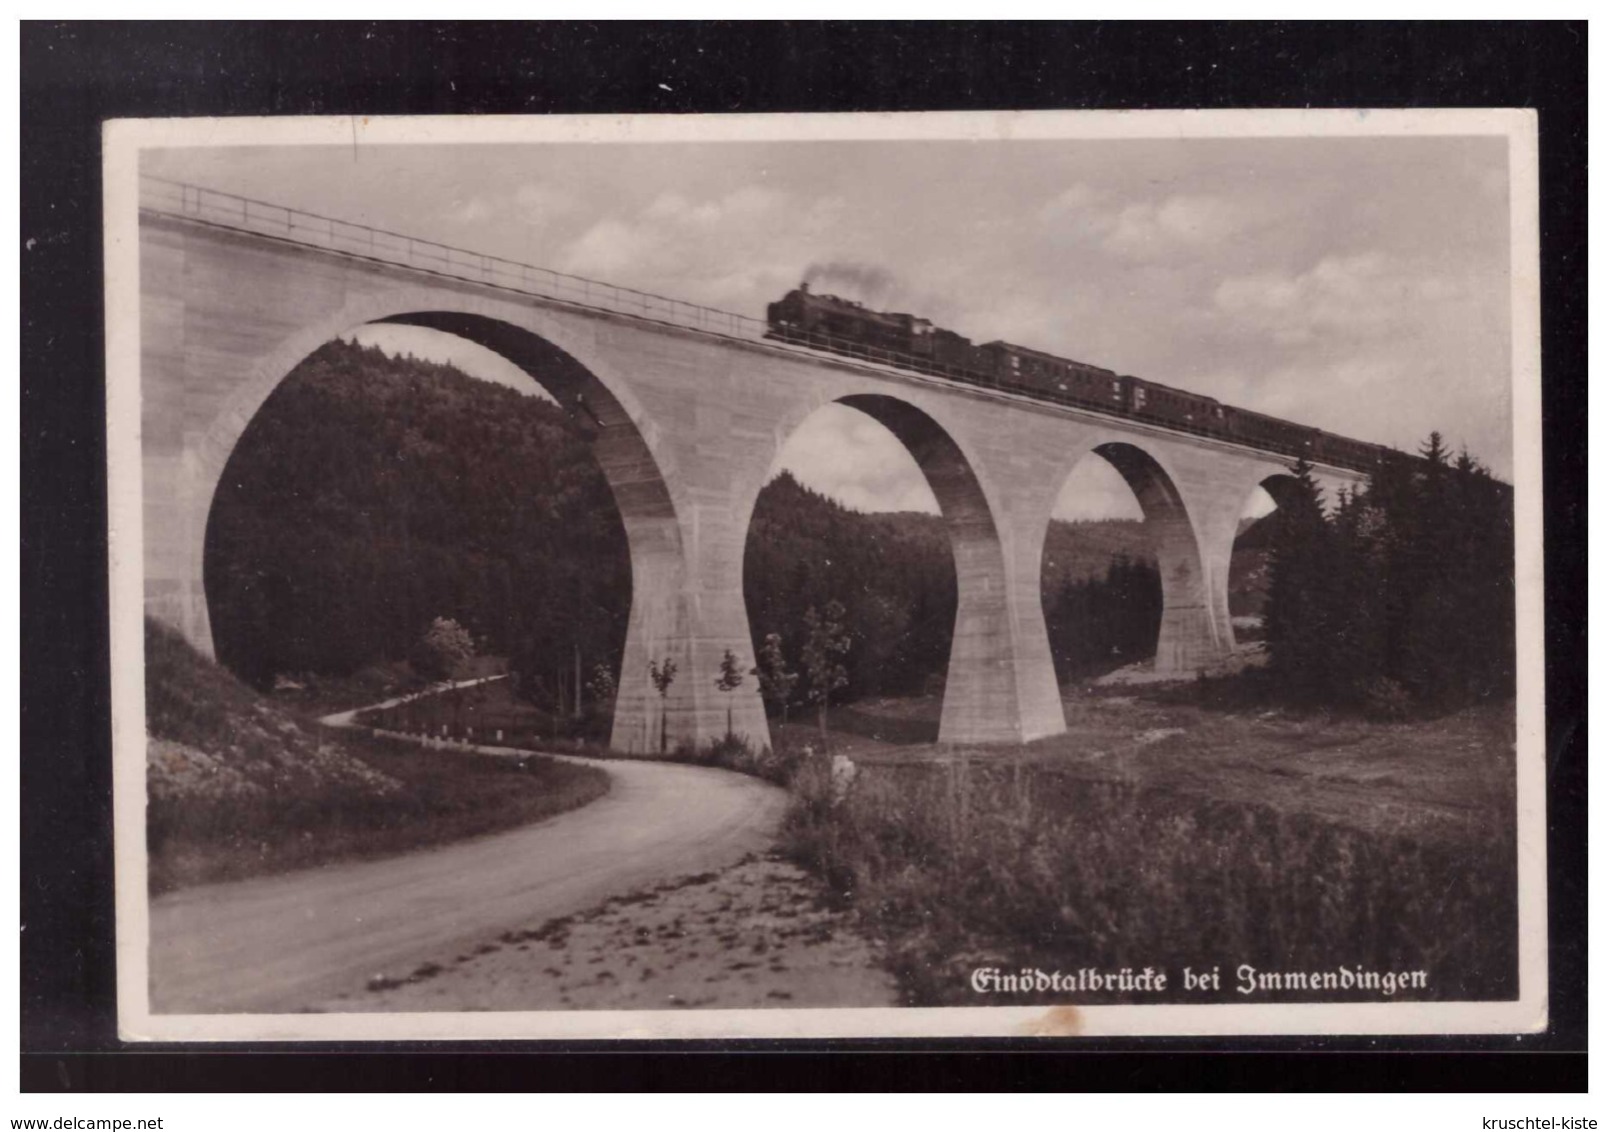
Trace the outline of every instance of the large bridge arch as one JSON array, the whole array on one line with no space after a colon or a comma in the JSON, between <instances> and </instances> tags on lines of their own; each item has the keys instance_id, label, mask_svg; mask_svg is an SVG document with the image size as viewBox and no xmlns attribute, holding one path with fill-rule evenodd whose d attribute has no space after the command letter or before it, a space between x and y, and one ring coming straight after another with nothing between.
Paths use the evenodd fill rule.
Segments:
<instances>
[{"instance_id":1,"label":"large bridge arch","mask_svg":"<svg viewBox=\"0 0 1608 1132\"><path fill-rule=\"evenodd\" d=\"M569 322L547 316L543 309L489 301L448 289L399 288L353 298L336 311L324 312L291 328L282 338L254 356L228 359L245 370L228 381L228 393L198 436L186 439L198 483L214 487L239 439L264 402L298 364L325 343L367 325L390 323L425 327L461 337L507 358L570 412L582 411L575 398L580 394L597 410L609 428L600 427L600 452L606 439L609 451L645 465L638 477L665 486L665 453L651 451L646 440L653 429L627 383Z\"/></svg>"},{"instance_id":2,"label":"large bridge arch","mask_svg":"<svg viewBox=\"0 0 1608 1132\"><path fill-rule=\"evenodd\" d=\"M366 325L391 324L418 326L457 336L497 353L521 369L594 435L593 452L612 492L627 534L632 580L632 597L611 742L619 750L656 751L661 733L680 739L698 737L696 692L687 558L674 494L664 468L675 463L650 445L651 428L629 387L569 321L545 317L545 312L437 289L402 289L356 298L337 310L299 325L255 357L230 359L244 371L228 383L229 392L205 427L186 434L179 470L188 513L178 532L164 522L156 547L170 559L180 559L180 584L152 605L155 613L176 624L202 653L214 654L206 582L206 533L221 477L242 435L265 401L295 367L322 344ZM669 657L687 677L682 686L662 698L649 682L648 662ZM183 547L167 543L175 533Z\"/></svg>"}]
</instances>

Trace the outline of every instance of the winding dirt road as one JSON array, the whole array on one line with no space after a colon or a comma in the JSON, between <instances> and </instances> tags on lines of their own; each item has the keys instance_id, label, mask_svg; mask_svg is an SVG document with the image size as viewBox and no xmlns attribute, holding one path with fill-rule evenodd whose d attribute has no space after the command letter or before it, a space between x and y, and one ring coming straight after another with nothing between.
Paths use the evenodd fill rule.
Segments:
<instances>
[{"instance_id":1,"label":"winding dirt road","mask_svg":"<svg viewBox=\"0 0 1608 1132\"><path fill-rule=\"evenodd\" d=\"M531 826L380 861L358 862L184 890L161 896L151 903L150 1006L157 1013L294 1012L366 984L376 974L405 975L425 961L440 961L506 930L585 910L615 896L690 874L720 869L769 846L782 815L785 794L769 784L727 771L675 764L554 757L601 767L611 776L611 790L596 802ZM529 754L485 746L487 754Z\"/></svg>"}]
</instances>

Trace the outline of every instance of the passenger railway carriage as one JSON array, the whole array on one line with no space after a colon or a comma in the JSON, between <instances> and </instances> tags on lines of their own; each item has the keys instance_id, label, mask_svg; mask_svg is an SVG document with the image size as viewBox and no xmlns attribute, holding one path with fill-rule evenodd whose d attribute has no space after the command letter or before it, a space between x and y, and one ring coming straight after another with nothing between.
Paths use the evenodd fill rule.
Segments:
<instances>
[{"instance_id":1,"label":"passenger railway carriage","mask_svg":"<svg viewBox=\"0 0 1608 1132\"><path fill-rule=\"evenodd\" d=\"M1212 398L1003 341L974 345L968 338L912 314L872 311L860 303L810 291L806 283L767 307L767 337L1034 396L1038 398L1162 424L1172 428L1225 439L1289 456L1364 471L1374 471L1392 450L1223 404Z\"/></svg>"}]
</instances>

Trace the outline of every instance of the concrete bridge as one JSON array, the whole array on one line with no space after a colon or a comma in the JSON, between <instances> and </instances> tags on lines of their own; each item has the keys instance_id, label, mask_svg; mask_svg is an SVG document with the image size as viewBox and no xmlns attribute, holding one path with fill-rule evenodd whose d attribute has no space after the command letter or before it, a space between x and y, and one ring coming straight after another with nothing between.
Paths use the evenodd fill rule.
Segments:
<instances>
[{"instance_id":1,"label":"concrete bridge","mask_svg":"<svg viewBox=\"0 0 1608 1132\"><path fill-rule=\"evenodd\" d=\"M767 743L767 719L752 680L732 696L714 687L725 650L752 664L741 571L750 516L780 448L807 417L828 403L844 403L880 421L909 448L939 502L954 552L959 599L939 735L945 743L1019 743L1065 730L1040 599L1041 557L1053 505L1072 468L1092 453L1110 461L1135 492L1154 537L1164 591L1157 668L1188 673L1222 658L1234 645L1228 606L1229 559L1242 510L1256 486L1278 487L1289 460L1246 447L763 339L762 322L193 187L146 180L140 218L142 433L146 610L213 654L202 553L218 482L237 441L266 397L309 353L336 336L374 322L423 326L469 339L507 358L596 427L595 454L618 502L630 549L634 589L611 743L623 751L657 750L662 718L671 741L706 742L723 734L733 699L735 731ZM663 701L649 682L649 661L675 658L679 674ZM1362 481L1353 471L1318 467L1327 494Z\"/></svg>"}]
</instances>

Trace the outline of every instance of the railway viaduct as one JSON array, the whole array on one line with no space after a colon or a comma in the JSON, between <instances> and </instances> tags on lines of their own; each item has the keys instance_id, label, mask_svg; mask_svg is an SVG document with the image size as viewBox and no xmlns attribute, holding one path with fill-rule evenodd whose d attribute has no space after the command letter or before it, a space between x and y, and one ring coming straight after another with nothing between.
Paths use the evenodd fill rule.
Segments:
<instances>
[{"instance_id":1,"label":"railway viaduct","mask_svg":"<svg viewBox=\"0 0 1608 1132\"><path fill-rule=\"evenodd\" d=\"M835 401L865 412L898 436L924 472L941 507L955 559L959 600L939 735L944 743L1021 743L1066 729L1040 602L1041 556L1053 505L1074 465L1094 453L1112 463L1135 492L1154 535L1164 590L1157 667L1187 673L1223 657L1233 646L1227 587L1230 554L1244 504L1258 484L1276 488L1289 463L1283 456L881 365L766 341L757 321L186 186L144 182L139 227L145 610L212 655L202 547L214 496L234 446L266 397L302 359L333 337L373 322L419 325L470 339L518 365L595 432L594 451L621 511L631 556L633 594L612 742L625 751L656 750L662 718L671 741L705 742L724 733L733 698L735 731L768 741L766 714L751 680L733 696L715 690L720 661L727 648L750 664L751 643L741 577L749 518L782 444L812 412ZM674 658L680 672L663 700L649 683L649 660ZM1361 482L1356 472L1319 466L1326 493Z\"/></svg>"}]
</instances>

